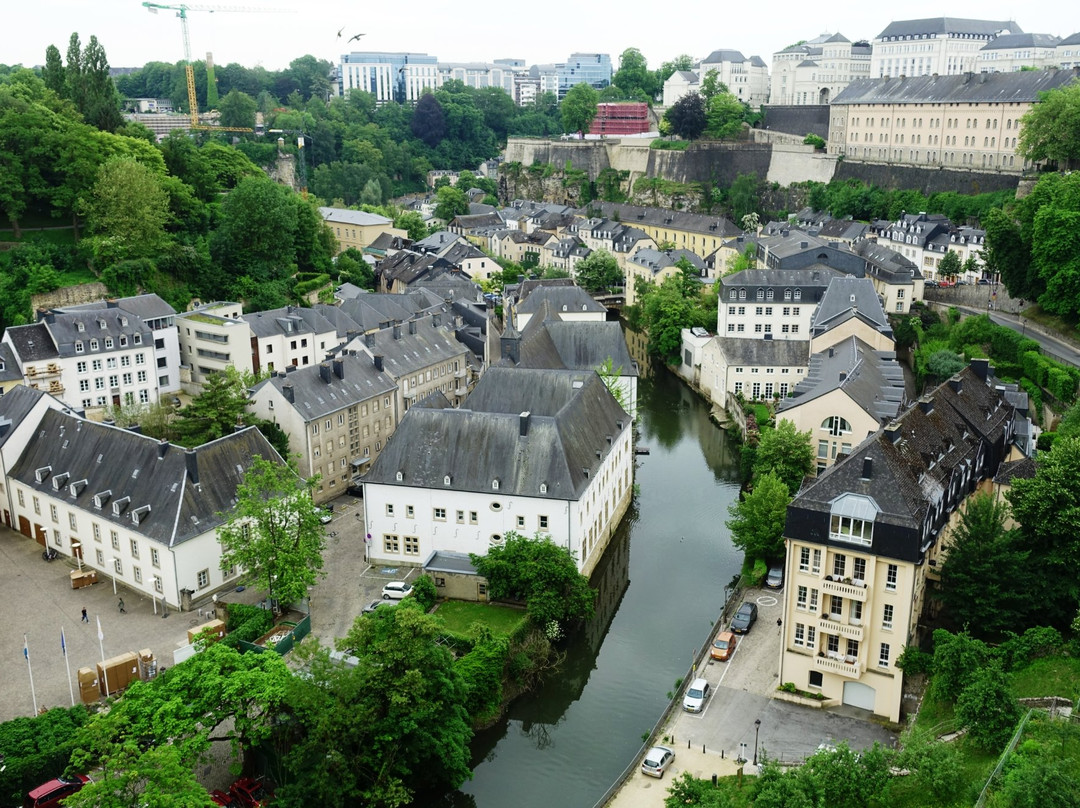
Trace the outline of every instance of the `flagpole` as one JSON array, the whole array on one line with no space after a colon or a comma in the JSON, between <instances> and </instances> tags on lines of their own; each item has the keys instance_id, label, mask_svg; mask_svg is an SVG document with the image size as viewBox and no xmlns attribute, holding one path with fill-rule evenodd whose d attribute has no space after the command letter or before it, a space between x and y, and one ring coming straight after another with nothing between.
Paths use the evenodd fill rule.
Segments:
<instances>
[{"instance_id":1,"label":"flagpole","mask_svg":"<svg viewBox=\"0 0 1080 808\"><path fill-rule=\"evenodd\" d=\"M33 681L32 670L29 656L27 634L24 632L24 656L27 662L33 703L34 715L35 717L38 713L38 709L36 699L36 694Z\"/></svg>"},{"instance_id":2,"label":"flagpole","mask_svg":"<svg viewBox=\"0 0 1080 808\"><path fill-rule=\"evenodd\" d=\"M104 636L101 627L100 620L100 616L96 616L98 632L99 646L101 654L102 664L102 670L105 687L105 696L108 697L109 693L109 689L107 675L107 668L105 664L105 655L103 645L103 640Z\"/></svg>"},{"instance_id":3,"label":"flagpole","mask_svg":"<svg viewBox=\"0 0 1080 808\"><path fill-rule=\"evenodd\" d=\"M75 702L69 662L66 651L66 645L64 631L63 627L61 627L61 646L64 659L65 668L69 684L69 692L72 707L75 707Z\"/></svg>"}]
</instances>

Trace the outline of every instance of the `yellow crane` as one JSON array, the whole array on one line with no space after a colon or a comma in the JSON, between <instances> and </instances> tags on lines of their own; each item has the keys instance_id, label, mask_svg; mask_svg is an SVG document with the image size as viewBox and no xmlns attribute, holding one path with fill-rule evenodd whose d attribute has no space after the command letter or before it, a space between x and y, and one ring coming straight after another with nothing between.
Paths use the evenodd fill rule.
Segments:
<instances>
[{"instance_id":1,"label":"yellow crane","mask_svg":"<svg viewBox=\"0 0 1080 808\"><path fill-rule=\"evenodd\" d=\"M156 14L160 10L175 11L181 23L182 32L189 111L192 129L202 130L211 129L222 131L252 132L251 128L237 127L221 127L204 125L200 123L191 54L187 11L228 12L281 12L288 13L289 9L235 6L214 6L182 4L163 4L143 1L142 5L149 11Z\"/></svg>"}]
</instances>

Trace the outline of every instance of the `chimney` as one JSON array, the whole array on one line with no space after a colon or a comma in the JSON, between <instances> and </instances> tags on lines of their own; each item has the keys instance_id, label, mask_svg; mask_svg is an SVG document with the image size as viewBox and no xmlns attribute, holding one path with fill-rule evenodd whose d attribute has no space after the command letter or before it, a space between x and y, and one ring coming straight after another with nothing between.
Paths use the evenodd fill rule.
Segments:
<instances>
[{"instance_id":1,"label":"chimney","mask_svg":"<svg viewBox=\"0 0 1080 808\"><path fill-rule=\"evenodd\" d=\"M373 348L375 345L375 333L369 333L365 335L365 343L366 347Z\"/></svg>"},{"instance_id":2,"label":"chimney","mask_svg":"<svg viewBox=\"0 0 1080 808\"><path fill-rule=\"evenodd\" d=\"M898 443L901 437L902 433L901 425L897 422L893 421L884 428L884 434L890 441L894 445Z\"/></svg>"},{"instance_id":3,"label":"chimney","mask_svg":"<svg viewBox=\"0 0 1080 808\"><path fill-rule=\"evenodd\" d=\"M197 452L189 448L185 453L186 470L190 481L195 485L199 485L199 478Z\"/></svg>"},{"instance_id":4,"label":"chimney","mask_svg":"<svg viewBox=\"0 0 1080 808\"><path fill-rule=\"evenodd\" d=\"M441 324L441 313L434 313L432 316L432 326L438 328Z\"/></svg>"},{"instance_id":5,"label":"chimney","mask_svg":"<svg viewBox=\"0 0 1080 808\"><path fill-rule=\"evenodd\" d=\"M834 356L834 349L835 348L831 347L828 350L828 354L829 358L833 358Z\"/></svg>"},{"instance_id":6,"label":"chimney","mask_svg":"<svg viewBox=\"0 0 1080 808\"><path fill-rule=\"evenodd\" d=\"M529 411L524 411L519 414L519 435L522 437L528 436L531 414Z\"/></svg>"},{"instance_id":7,"label":"chimney","mask_svg":"<svg viewBox=\"0 0 1080 808\"><path fill-rule=\"evenodd\" d=\"M354 339L359 335L358 331L354 329L346 330L346 342L350 342Z\"/></svg>"},{"instance_id":8,"label":"chimney","mask_svg":"<svg viewBox=\"0 0 1080 808\"><path fill-rule=\"evenodd\" d=\"M329 384L331 381L331 368L329 364L323 361L319 366L319 373L320 377L324 383Z\"/></svg>"},{"instance_id":9,"label":"chimney","mask_svg":"<svg viewBox=\"0 0 1080 808\"><path fill-rule=\"evenodd\" d=\"M129 425L128 430L129 431L135 434L142 434L141 426L137 423L133 423Z\"/></svg>"},{"instance_id":10,"label":"chimney","mask_svg":"<svg viewBox=\"0 0 1080 808\"><path fill-rule=\"evenodd\" d=\"M919 409L925 414L930 414L934 408L934 399L929 395L923 395L918 401Z\"/></svg>"},{"instance_id":11,"label":"chimney","mask_svg":"<svg viewBox=\"0 0 1080 808\"><path fill-rule=\"evenodd\" d=\"M373 358L374 366L378 372L382 372L384 369L383 355L375 355Z\"/></svg>"},{"instance_id":12,"label":"chimney","mask_svg":"<svg viewBox=\"0 0 1080 808\"><path fill-rule=\"evenodd\" d=\"M809 245L809 242L804 240L800 242L800 248L803 249L808 249Z\"/></svg>"},{"instance_id":13,"label":"chimney","mask_svg":"<svg viewBox=\"0 0 1080 808\"><path fill-rule=\"evenodd\" d=\"M343 358L336 358L332 360L333 374L340 379L344 379L344 365Z\"/></svg>"},{"instance_id":14,"label":"chimney","mask_svg":"<svg viewBox=\"0 0 1080 808\"><path fill-rule=\"evenodd\" d=\"M291 382L286 382L281 386L281 391L286 400L290 403L295 403L295 399L294 388Z\"/></svg>"},{"instance_id":15,"label":"chimney","mask_svg":"<svg viewBox=\"0 0 1080 808\"><path fill-rule=\"evenodd\" d=\"M416 334L416 320L410 320L408 324L408 332L411 336Z\"/></svg>"},{"instance_id":16,"label":"chimney","mask_svg":"<svg viewBox=\"0 0 1080 808\"><path fill-rule=\"evenodd\" d=\"M392 331L392 335L394 340L400 340L402 335L401 328L400 324L394 324Z\"/></svg>"},{"instance_id":17,"label":"chimney","mask_svg":"<svg viewBox=\"0 0 1080 808\"><path fill-rule=\"evenodd\" d=\"M868 480L872 477L872 457L864 457L862 470L861 479Z\"/></svg>"},{"instance_id":18,"label":"chimney","mask_svg":"<svg viewBox=\"0 0 1080 808\"><path fill-rule=\"evenodd\" d=\"M958 395L962 393L963 385L963 379L958 375L949 379L948 383L950 388Z\"/></svg>"},{"instance_id":19,"label":"chimney","mask_svg":"<svg viewBox=\"0 0 1080 808\"><path fill-rule=\"evenodd\" d=\"M169 441L164 439L159 441L158 447L158 458L163 459L166 455L168 451L170 445Z\"/></svg>"},{"instance_id":20,"label":"chimney","mask_svg":"<svg viewBox=\"0 0 1080 808\"><path fill-rule=\"evenodd\" d=\"M970 365L973 371L982 381L986 382L990 375L990 370L989 359L985 358L973 358L970 363Z\"/></svg>"},{"instance_id":21,"label":"chimney","mask_svg":"<svg viewBox=\"0 0 1080 808\"><path fill-rule=\"evenodd\" d=\"M842 383L846 380L847 376L847 372L841 371L839 374L839 382Z\"/></svg>"},{"instance_id":22,"label":"chimney","mask_svg":"<svg viewBox=\"0 0 1080 808\"><path fill-rule=\"evenodd\" d=\"M284 370L280 370L276 374L278 378L286 378L287 374Z\"/></svg>"},{"instance_id":23,"label":"chimney","mask_svg":"<svg viewBox=\"0 0 1080 808\"><path fill-rule=\"evenodd\" d=\"M504 335L500 338L501 350L501 357L508 358L516 364L520 362L520 336L517 332L513 332L509 335Z\"/></svg>"}]
</instances>

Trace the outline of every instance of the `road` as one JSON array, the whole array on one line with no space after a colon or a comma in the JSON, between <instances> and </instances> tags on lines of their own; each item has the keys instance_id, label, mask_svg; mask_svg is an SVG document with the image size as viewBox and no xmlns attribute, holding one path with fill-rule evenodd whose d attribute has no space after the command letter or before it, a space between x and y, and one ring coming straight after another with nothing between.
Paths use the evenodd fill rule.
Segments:
<instances>
[{"instance_id":1,"label":"road","mask_svg":"<svg viewBox=\"0 0 1080 808\"><path fill-rule=\"evenodd\" d=\"M966 315L988 314L993 323L1006 327L1038 342L1046 355L1075 367L1080 367L1080 346L1049 331L1039 324L1021 316L998 311L988 311L978 308L958 306L957 309Z\"/></svg>"}]
</instances>

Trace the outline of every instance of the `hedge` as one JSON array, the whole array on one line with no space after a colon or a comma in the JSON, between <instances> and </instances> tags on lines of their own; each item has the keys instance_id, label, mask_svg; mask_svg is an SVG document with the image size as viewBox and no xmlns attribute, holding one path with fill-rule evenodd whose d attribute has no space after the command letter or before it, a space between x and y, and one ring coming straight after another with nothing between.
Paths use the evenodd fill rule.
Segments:
<instances>
[{"instance_id":1,"label":"hedge","mask_svg":"<svg viewBox=\"0 0 1080 808\"><path fill-rule=\"evenodd\" d=\"M0 724L0 748L3 752L4 771L0 771L0 803L21 806L26 793L48 779L64 772L74 747L76 730L88 721L90 713L85 705L77 705L70 708L54 708L34 717L18 717Z\"/></svg>"}]
</instances>

